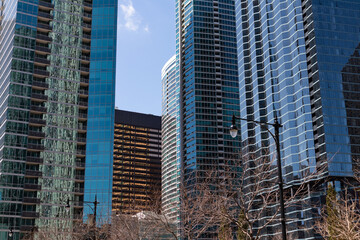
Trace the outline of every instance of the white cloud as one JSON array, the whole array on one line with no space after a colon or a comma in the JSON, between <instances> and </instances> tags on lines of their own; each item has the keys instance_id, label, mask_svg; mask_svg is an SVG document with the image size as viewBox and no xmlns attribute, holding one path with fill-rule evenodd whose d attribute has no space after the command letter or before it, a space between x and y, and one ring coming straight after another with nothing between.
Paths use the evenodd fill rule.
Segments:
<instances>
[{"instance_id":1,"label":"white cloud","mask_svg":"<svg viewBox=\"0 0 360 240\"><path fill-rule=\"evenodd\" d=\"M121 16L121 18L119 26L128 30L131 31L137 32L139 29L143 29L145 32L149 32L149 28L147 24L144 28L142 25L142 19L141 15L137 12L133 5L133 4L132 0L123 0L120 4Z\"/></svg>"}]
</instances>

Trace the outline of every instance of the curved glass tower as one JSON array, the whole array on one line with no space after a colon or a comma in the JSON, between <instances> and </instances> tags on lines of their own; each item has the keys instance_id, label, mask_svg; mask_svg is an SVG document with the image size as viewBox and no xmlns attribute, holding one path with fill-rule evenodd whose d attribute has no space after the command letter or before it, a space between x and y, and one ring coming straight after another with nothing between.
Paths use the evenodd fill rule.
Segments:
<instances>
[{"instance_id":1,"label":"curved glass tower","mask_svg":"<svg viewBox=\"0 0 360 240\"><path fill-rule=\"evenodd\" d=\"M358 101L360 97L359 88L359 62L357 58L359 49L360 1L330 0L325 1L297 0L277 0L273 1L239 0L236 3L241 117L263 121L273 122L276 115L283 125L280 134L283 177L287 188L292 188L304 175L316 171L320 165L326 166L325 176L334 182L338 191L341 186L339 180L353 175L353 158L359 158L359 138L360 134L358 122L360 118ZM321 202L325 193L323 188L320 192L310 191L313 185L309 182L309 192L302 205L287 209L288 231L295 239L314 239L313 222L317 215L312 206ZM242 141L246 146L269 146L274 140L260 128L243 122L241 127ZM275 226L263 234L274 235L278 232Z\"/></svg>"},{"instance_id":2,"label":"curved glass tower","mask_svg":"<svg viewBox=\"0 0 360 240\"><path fill-rule=\"evenodd\" d=\"M180 137L179 112L180 108L179 99L179 82L176 76L176 56L174 55L164 66L162 70L162 204L166 215L175 221L179 219L178 207L179 209L179 197L180 165L180 155L178 151L180 144Z\"/></svg>"}]
</instances>

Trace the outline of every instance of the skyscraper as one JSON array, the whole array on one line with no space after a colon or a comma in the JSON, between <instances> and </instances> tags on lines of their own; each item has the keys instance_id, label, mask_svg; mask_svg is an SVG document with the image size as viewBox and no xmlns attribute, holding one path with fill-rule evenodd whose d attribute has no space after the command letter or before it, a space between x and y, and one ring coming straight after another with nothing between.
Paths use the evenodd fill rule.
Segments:
<instances>
[{"instance_id":1,"label":"skyscraper","mask_svg":"<svg viewBox=\"0 0 360 240\"><path fill-rule=\"evenodd\" d=\"M236 46L235 10L234 1L222 0L195 0L187 1L177 0L176 5L176 58L167 63L163 70L163 133L173 133L172 137L164 138L163 145L163 163L176 164L172 167L176 172L172 172L176 183L171 187L171 182L167 186L163 180L165 187L163 198L166 213L180 220L178 201L181 209L181 200L176 192L181 185L186 188L190 187L187 183L196 184L202 181L201 174L208 170L221 171L225 166L225 160L233 157L239 146L239 141L231 139L228 132L233 114L238 115L239 111L239 89L237 65ZM170 171L163 165L163 179L167 178L166 172ZM167 204L167 200L172 198L173 204ZM167 79L166 73L170 75Z\"/></svg>"},{"instance_id":2,"label":"skyscraper","mask_svg":"<svg viewBox=\"0 0 360 240\"><path fill-rule=\"evenodd\" d=\"M90 133L94 130L94 104L102 104L103 110L111 105L113 110L114 100L115 65L116 13L116 1L78 0L74 1L48 0L12 0L0 2L0 159L0 239L6 239L10 228L15 232L14 239L18 239L21 233L33 232L40 228L49 227L59 231L72 229L73 220L82 216L84 189L86 138L92 143L95 137L91 134L87 136L88 107L92 107L89 111ZM112 15L112 24L102 25L104 15ZM102 131L112 130L113 123L101 126ZM68 200L72 200L70 211L65 208ZM105 43L98 40L103 38L111 39ZM104 59L107 64L97 64ZM110 99L104 97L110 92ZM109 113L109 122L113 119ZM112 166L112 158L108 160ZM97 99L98 94L103 98ZM109 153L112 153L110 144ZM103 75L96 74L101 71ZM106 65L110 69L104 69ZM112 139L110 133L108 139Z\"/></svg>"},{"instance_id":3,"label":"skyscraper","mask_svg":"<svg viewBox=\"0 0 360 240\"><path fill-rule=\"evenodd\" d=\"M161 192L161 117L157 116L139 113L120 110L115 110L114 154L113 169L113 181L112 212L122 214L135 214L141 211L155 211L160 210L160 202L159 195Z\"/></svg>"},{"instance_id":4,"label":"skyscraper","mask_svg":"<svg viewBox=\"0 0 360 240\"><path fill-rule=\"evenodd\" d=\"M176 54L167 61L162 70L162 147L162 204L164 209L164 213L173 220L175 221L179 219L179 214L178 210L179 206L179 185L181 169L180 160L180 113L179 94L180 84L177 75L177 68Z\"/></svg>"},{"instance_id":5,"label":"skyscraper","mask_svg":"<svg viewBox=\"0 0 360 240\"><path fill-rule=\"evenodd\" d=\"M240 93L240 117L270 122L277 116L283 126L280 133L283 176L286 188L292 186L305 175L315 171L322 165L326 166L325 174L334 184L337 190L341 189L341 179L353 176L354 158L359 156L359 123L358 100L360 96L358 76L359 64L356 59L358 55L360 16L360 1L331 0L323 1L297 0L269 1L237 0L236 4ZM306 204L286 211L288 232L296 239L314 239L313 222L317 212L311 207L320 202L325 193L326 183L319 192L309 191ZM267 146L274 141L260 126L250 126L245 122L241 122L241 137L244 146ZM273 235L278 233L275 226L266 234Z\"/></svg>"}]
</instances>

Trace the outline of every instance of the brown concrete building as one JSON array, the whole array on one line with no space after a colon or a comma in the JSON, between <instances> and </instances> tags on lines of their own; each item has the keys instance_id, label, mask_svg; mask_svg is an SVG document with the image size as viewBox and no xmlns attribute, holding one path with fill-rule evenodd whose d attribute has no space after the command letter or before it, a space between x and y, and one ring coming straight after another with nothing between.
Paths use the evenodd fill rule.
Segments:
<instances>
[{"instance_id":1,"label":"brown concrete building","mask_svg":"<svg viewBox=\"0 0 360 240\"><path fill-rule=\"evenodd\" d=\"M138 113L119 110L116 110L115 115L114 142L113 180L113 189L112 206L113 212L133 214L145 210L153 210L154 202L158 203L161 190L161 117L157 116Z\"/></svg>"}]
</instances>

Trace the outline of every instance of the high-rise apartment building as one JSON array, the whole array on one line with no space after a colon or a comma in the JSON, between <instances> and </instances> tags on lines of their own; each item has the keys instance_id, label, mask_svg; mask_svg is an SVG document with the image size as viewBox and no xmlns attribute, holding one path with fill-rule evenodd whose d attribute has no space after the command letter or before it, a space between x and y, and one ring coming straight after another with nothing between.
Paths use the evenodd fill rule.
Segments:
<instances>
[{"instance_id":1,"label":"high-rise apartment building","mask_svg":"<svg viewBox=\"0 0 360 240\"><path fill-rule=\"evenodd\" d=\"M173 220L177 220L179 216L178 207L179 209L179 191L180 193L179 185L181 169L181 165L179 164L180 158L180 115L179 94L180 84L176 73L177 71L176 56L174 55L164 66L162 70L162 147L162 204L165 212L164 213Z\"/></svg>"},{"instance_id":2,"label":"high-rise apartment building","mask_svg":"<svg viewBox=\"0 0 360 240\"><path fill-rule=\"evenodd\" d=\"M113 182L112 211L117 214L135 214L144 211L155 211L160 210L161 178L161 117L157 116L139 113L120 110L115 110L114 149L113 174Z\"/></svg>"},{"instance_id":3,"label":"high-rise apartment building","mask_svg":"<svg viewBox=\"0 0 360 240\"><path fill-rule=\"evenodd\" d=\"M334 184L337 190L341 189L341 179L353 176L354 158L359 158L359 138L360 134L359 127L360 111L359 113L360 85L358 74L360 65L358 60L359 52L360 1L338 0L284 0L280 1L236 0L240 95L240 117L270 122L277 116L283 126L280 131L282 165L285 188L296 185L297 181L307 174L316 171L321 164L326 166L325 174ZM324 199L325 189L321 189L320 192L309 191L304 204L286 210L288 232L293 239L314 239L313 222L317 212L313 207ZM267 146L274 141L261 127L241 122L241 138L244 146ZM279 233L279 226L268 227L267 235L275 235Z\"/></svg>"},{"instance_id":4,"label":"high-rise apartment building","mask_svg":"<svg viewBox=\"0 0 360 240\"><path fill-rule=\"evenodd\" d=\"M238 116L239 110L239 87L237 66L236 43L235 4L233 0L191 0L187 1L179 0L176 3L176 57L170 60L163 69L163 133L168 136L163 135L163 202L167 216L180 222L179 205L181 209L181 201L178 188L182 186L186 188L191 187L187 184L196 184L202 181L202 173L210 169L220 172L226 167L226 160L234 157L234 153L238 151L239 141L232 139L228 133L233 113ZM167 174L171 174L173 178L169 180ZM170 181L176 180L176 184ZM169 171L171 167L173 171Z\"/></svg>"},{"instance_id":5,"label":"high-rise apartment building","mask_svg":"<svg viewBox=\"0 0 360 240\"><path fill-rule=\"evenodd\" d=\"M114 110L115 54L117 1L83 0L64 1L60 0L0 0L0 184L0 239L7 239L10 228L15 234L13 239L17 239L22 235L44 227L55 229L59 232L72 229L73 220L81 218L83 210L86 142L88 138L91 143L109 138L109 152L112 156L112 134L104 136L98 133L113 130L113 113L107 110L111 105ZM99 124L95 117L109 113L108 118ZM97 104L106 112L95 112ZM68 200L72 201L70 210L65 208ZM105 17L114 21L107 21L103 24ZM108 158L109 163L112 168L112 158ZM88 124L91 135L87 134Z\"/></svg>"}]
</instances>

